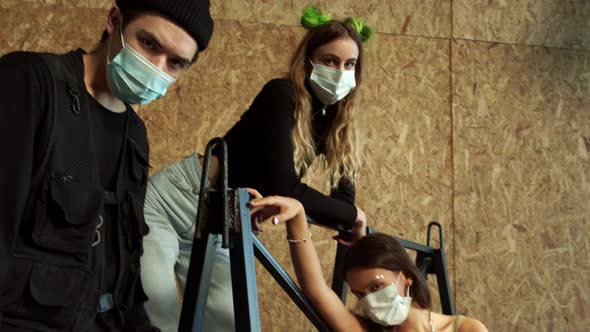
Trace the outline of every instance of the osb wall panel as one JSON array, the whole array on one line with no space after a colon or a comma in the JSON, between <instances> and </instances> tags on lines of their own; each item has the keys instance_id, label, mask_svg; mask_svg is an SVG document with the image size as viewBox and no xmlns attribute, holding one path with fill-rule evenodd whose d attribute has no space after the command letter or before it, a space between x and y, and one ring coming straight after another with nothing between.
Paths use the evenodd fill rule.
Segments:
<instances>
[{"instance_id":1,"label":"osb wall panel","mask_svg":"<svg viewBox=\"0 0 590 332\"><path fill-rule=\"evenodd\" d=\"M0 55L19 50L26 50L62 53L82 46L89 52L99 41L107 19L107 14L104 10L90 9L78 9L74 10L54 5L46 5L38 3L27 3L25 7L20 0L1 0L0 6ZM84 24L72 25L72 22L84 22Z\"/></svg>"},{"instance_id":2,"label":"osb wall panel","mask_svg":"<svg viewBox=\"0 0 590 332\"><path fill-rule=\"evenodd\" d=\"M87 9L89 8L102 9L108 9L114 4L115 0L17 0L20 2L27 2L32 3L45 4L58 5L66 7L75 7ZM11 0L4 0L9 1Z\"/></svg>"},{"instance_id":3,"label":"osb wall panel","mask_svg":"<svg viewBox=\"0 0 590 332\"><path fill-rule=\"evenodd\" d=\"M386 33L415 35L437 37L450 37L450 0L402 0L398 1L382 0L368 0L364 1L352 0L333 1L323 0L316 1L298 0L273 1L269 0L255 0L251 1L231 0L213 0L212 5L212 12L216 17L235 20L260 22L298 26L303 8L310 3L317 6L323 11L330 14L335 18L342 18L350 16L366 18L368 22L376 31Z\"/></svg>"},{"instance_id":4,"label":"osb wall panel","mask_svg":"<svg viewBox=\"0 0 590 332\"><path fill-rule=\"evenodd\" d=\"M214 18L282 25L298 26L302 11L305 6L312 3L331 15L335 18L342 18L350 16L366 18L368 22L377 32L436 37L450 37L451 31L451 0L403 0L399 1L379 0L370 0L366 1L348 0L336 2L324 0L316 1L290 0L282 1L256 0L252 1L230 0L211 0L211 11ZM107 9L113 4L115 0L23 0L27 2L60 5L66 7L97 8Z\"/></svg>"},{"instance_id":5,"label":"osb wall panel","mask_svg":"<svg viewBox=\"0 0 590 332\"><path fill-rule=\"evenodd\" d=\"M426 226L430 220L439 220L449 232L451 228L451 131L449 96L449 41L437 39L421 39L380 35L376 53L370 54L369 68L364 92L363 125L366 139L364 168L358 181L359 205L365 207L373 225L383 231L424 243Z\"/></svg>"},{"instance_id":6,"label":"osb wall panel","mask_svg":"<svg viewBox=\"0 0 590 332\"><path fill-rule=\"evenodd\" d=\"M446 234L445 245L451 286L454 280L452 200L451 134L449 46L449 40L416 38L379 35L376 47L371 50L367 80L367 88L364 92L363 125L366 137L364 169L358 181L358 204L367 212L369 223L383 232L425 244L427 224L434 219L441 223ZM438 308L438 297L433 295L434 305ZM438 247L438 237L433 236L434 244ZM430 283L433 287L437 284L431 277Z\"/></svg>"},{"instance_id":7,"label":"osb wall panel","mask_svg":"<svg viewBox=\"0 0 590 332\"><path fill-rule=\"evenodd\" d=\"M588 306L590 302L590 253L588 249L590 222L590 75L590 52L515 46L473 42L456 42L453 47L453 116L454 146L457 302L461 311L481 317L491 331L586 331L590 325Z\"/></svg>"},{"instance_id":8,"label":"osb wall panel","mask_svg":"<svg viewBox=\"0 0 590 332\"><path fill-rule=\"evenodd\" d=\"M453 9L453 37L458 38L546 46L583 49L590 50L590 2L586 0L525 0L517 1L495 0L456 0L452 1Z\"/></svg>"}]
</instances>

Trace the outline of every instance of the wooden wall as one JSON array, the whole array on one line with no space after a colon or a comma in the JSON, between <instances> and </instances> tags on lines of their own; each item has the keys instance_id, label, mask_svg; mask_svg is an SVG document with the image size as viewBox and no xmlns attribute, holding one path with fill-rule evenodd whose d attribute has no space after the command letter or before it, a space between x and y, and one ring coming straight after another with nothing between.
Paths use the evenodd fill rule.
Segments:
<instances>
[{"instance_id":1,"label":"wooden wall","mask_svg":"<svg viewBox=\"0 0 590 332\"><path fill-rule=\"evenodd\" d=\"M364 16L378 33L367 46L369 63L364 89L363 120L366 162L358 185L358 203L367 213L371 224L383 231L424 243L428 221L438 219L445 227L447 258L458 312L480 318L493 331L583 331L590 325L590 166L590 2L583 0L398 0L345 0L336 2L323 0L314 2L335 17ZM298 25L301 10L309 1L214 0L211 8L217 25L209 49L169 92L168 97L138 110L148 127L154 170L196 151L202 151L208 139L224 134L239 118L267 80L284 74L296 45L306 31ZM111 0L0 0L0 54L21 50L62 52L81 46L89 51L102 34ZM265 271L257 267L263 331L305 331L314 330ZM261 238L285 266L291 268L283 229L268 226ZM329 280L335 248L330 232L315 228L313 233ZM309 183L326 190L319 169L309 176Z\"/></svg>"}]
</instances>

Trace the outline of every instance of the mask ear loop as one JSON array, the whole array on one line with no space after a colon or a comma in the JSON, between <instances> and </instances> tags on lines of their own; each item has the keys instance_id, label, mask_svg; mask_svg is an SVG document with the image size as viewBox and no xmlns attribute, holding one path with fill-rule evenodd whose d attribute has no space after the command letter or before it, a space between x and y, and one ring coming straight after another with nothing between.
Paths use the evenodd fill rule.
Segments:
<instances>
[{"instance_id":1,"label":"mask ear loop","mask_svg":"<svg viewBox=\"0 0 590 332\"><path fill-rule=\"evenodd\" d=\"M312 67L311 68L311 72L310 70L308 79L310 78L315 69L315 63L312 63L314 62L310 59L308 59L308 60Z\"/></svg>"},{"instance_id":2,"label":"mask ear loop","mask_svg":"<svg viewBox=\"0 0 590 332\"><path fill-rule=\"evenodd\" d=\"M398 275L398 277L396 281L395 286L397 287L398 284L400 280L403 273L401 270Z\"/></svg>"},{"instance_id":3,"label":"mask ear loop","mask_svg":"<svg viewBox=\"0 0 590 332\"><path fill-rule=\"evenodd\" d=\"M410 285L406 285L406 297L410 297ZM397 282L396 280L395 287L396 287L400 280L403 273L401 270L398 275Z\"/></svg>"},{"instance_id":4,"label":"mask ear loop","mask_svg":"<svg viewBox=\"0 0 590 332\"><path fill-rule=\"evenodd\" d=\"M122 14L121 12L120 19L120 34L122 45L122 47L125 47L125 43L126 44L124 40L122 31L123 29L123 22L122 24L123 18Z\"/></svg>"}]
</instances>

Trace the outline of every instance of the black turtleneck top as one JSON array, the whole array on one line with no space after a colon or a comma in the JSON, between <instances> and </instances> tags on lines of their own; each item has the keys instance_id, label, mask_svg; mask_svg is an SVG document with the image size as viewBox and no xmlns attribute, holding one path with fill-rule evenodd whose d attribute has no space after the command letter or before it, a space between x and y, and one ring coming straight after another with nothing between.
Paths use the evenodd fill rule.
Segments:
<instances>
[{"instance_id":1,"label":"black turtleneck top","mask_svg":"<svg viewBox=\"0 0 590 332\"><path fill-rule=\"evenodd\" d=\"M229 131L225 136L228 147L229 185L233 187L249 187L257 189L262 195L281 195L298 199L304 206L308 215L317 220L318 223L333 227L342 226L348 229L356 219L357 213L355 205L355 186L345 179L340 180L338 186L332 190L329 197L301 182L295 170L291 131L294 123L295 93L287 79L274 79L267 83L241 118ZM325 153L325 140L337 111L329 109L323 114L324 105L311 93L312 97L312 133L317 154Z\"/></svg>"}]
</instances>

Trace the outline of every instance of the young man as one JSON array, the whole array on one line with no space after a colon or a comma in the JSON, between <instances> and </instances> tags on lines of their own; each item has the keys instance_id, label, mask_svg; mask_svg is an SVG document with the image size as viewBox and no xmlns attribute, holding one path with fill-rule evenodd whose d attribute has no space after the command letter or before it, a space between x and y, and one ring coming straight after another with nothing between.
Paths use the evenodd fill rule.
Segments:
<instances>
[{"instance_id":1,"label":"young man","mask_svg":"<svg viewBox=\"0 0 590 332\"><path fill-rule=\"evenodd\" d=\"M0 176L0 331L153 331L143 307L146 297L141 285L139 264L142 251L142 238L149 231L142 215L147 180L148 148L145 125L129 105L148 103L165 95L167 89L190 65L207 46L213 30L213 23L209 11L209 0L116 0L116 5L110 11L103 40L91 54L80 50L63 55L18 52L0 58L0 152L3 158Z\"/></svg>"}]
</instances>

